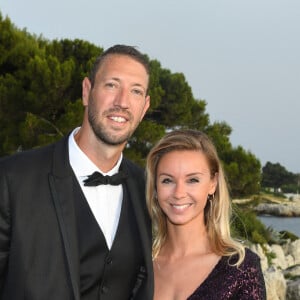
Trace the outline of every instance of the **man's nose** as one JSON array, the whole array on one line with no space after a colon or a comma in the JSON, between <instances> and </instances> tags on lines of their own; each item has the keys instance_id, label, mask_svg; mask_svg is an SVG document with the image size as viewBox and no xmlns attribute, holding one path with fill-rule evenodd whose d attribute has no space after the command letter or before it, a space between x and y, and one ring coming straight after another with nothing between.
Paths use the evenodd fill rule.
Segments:
<instances>
[{"instance_id":1,"label":"man's nose","mask_svg":"<svg viewBox=\"0 0 300 300\"><path fill-rule=\"evenodd\" d=\"M123 108L128 108L129 106L129 93L128 89L124 88L120 88L117 93L114 100L114 105Z\"/></svg>"}]
</instances>

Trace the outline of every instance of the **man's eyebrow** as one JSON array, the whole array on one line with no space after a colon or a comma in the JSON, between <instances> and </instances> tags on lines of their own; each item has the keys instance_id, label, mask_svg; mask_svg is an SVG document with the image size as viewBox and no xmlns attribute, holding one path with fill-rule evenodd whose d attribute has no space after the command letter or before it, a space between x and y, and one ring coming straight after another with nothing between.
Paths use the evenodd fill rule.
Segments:
<instances>
[{"instance_id":1,"label":"man's eyebrow","mask_svg":"<svg viewBox=\"0 0 300 300\"><path fill-rule=\"evenodd\" d=\"M102 80L102 82L105 82L111 80L115 81L121 84L122 83L122 79L118 77L104 77ZM137 82L135 82L131 84L131 87L138 87L142 88L144 92L147 92L147 88L144 84Z\"/></svg>"},{"instance_id":2,"label":"man's eyebrow","mask_svg":"<svg viewBox=\"0 0 300 300\"><path fill-rule=\"evenodd\" d=\"M105 77L104 80L112 80L120 82L122 80L120 78L116 77Z\"/></svg>"},{"instance_id":3,"label":"man's eyebrow","mask_svg":"<svg viewBox=\"0 0 300 300\"><path fill-rule=\"evenodd\" d=\"M135 83L131 86L136 86L141 87L145 89L144 85L139 83Z\"/></svg>"},{"instance_id":4,"label":"man's eyebrow","mask_svg":"<svg viewBox=\"0 0 300 300\"><path fill-rule=\"evenodd\" d=\"M121 78L117 77L105 77L104 80L114 80L120 82L122 81ZM139 86L143 87L145 86L141 83L135 82L131 85L134 86Z\"/></svg>"}]
</instances>

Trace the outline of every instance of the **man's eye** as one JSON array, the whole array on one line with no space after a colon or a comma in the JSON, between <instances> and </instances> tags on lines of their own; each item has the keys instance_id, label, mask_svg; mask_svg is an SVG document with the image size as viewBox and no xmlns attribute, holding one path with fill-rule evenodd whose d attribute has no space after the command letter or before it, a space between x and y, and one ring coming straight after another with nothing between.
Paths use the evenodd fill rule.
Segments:
<instances>
[{"instance_id":1,"label":"man's eye","mask_svg":"<svg viewBox=\"0 0 300 300\"><path fill-rule=\"evenodd\" d=\"M111 82L109 82L105 84L107 87L112 88L116 87L116 84Z\"/></svg>"},{"instance_id":2,"label":"man's eye","mask_svg":"<svg viewBox=\"0 0 300 300\"><path fill-rule=\"evenodd\" d=\"M142 93L144 92L138 89L133 89L133 91L132 91L134 94L143 96L144 93Z\"/></svg>"}]
</instances>

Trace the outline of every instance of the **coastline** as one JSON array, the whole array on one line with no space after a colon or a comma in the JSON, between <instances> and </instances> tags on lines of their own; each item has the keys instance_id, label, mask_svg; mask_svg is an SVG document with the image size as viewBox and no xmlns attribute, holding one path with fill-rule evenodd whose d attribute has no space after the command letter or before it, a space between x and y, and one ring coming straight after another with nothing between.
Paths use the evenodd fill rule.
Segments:
<instances>
[{"instance_id":1,"label":"coastline","mask_svg":"<svg viewBox=\"0 0 300 300\"><path fill-rule=\"evenodd\" d=\"M285 202L283 203L261 203L254 207L254 211L259 215L268 215L282 217L300 217L300 203L292 202L289 203Z\"/></svg>"},{"instance_id":2,"label":"coastline","mask_svg":"<svg viewBox=\"0 0 300 300\"><path fill-rule=\"evenodd\" d=\"M269 243L251 243L250 249L259 255L266 285L267 295L267 300L291 300L300 299L300 238L298 232L300 223L300 199L286 198L281 198L266 194L260 194L247 199L236 199L232 202L246 212L245 217L247 217L247 211L253 211L261 222L267 227L272 227L275 239L271 239ZM284 220L288 220L292 228L297 230L296 234L291 230L284 227ZM270 226L265 221L269 218L278 223L275 226ZM264 217L264 221L260 219Z\"/></svg>"},{"instance_id":3,"label":"coastline","mask_svg":"<svg viewBox=\"0 0 300 300\"><path fill-rule=\"evenodd\" d=\"M300 299L300 288L299 290L300 282L300 239L293 241L293 242L289 240L285 243L281 245L275 244L271 245L265 244L261 246L260 244L252 244L249 248L259 255L261 261L261 265L265 281L267 294L267 300L291 300Z\"/></svg>"},{"instance_id":4,"label":"coastline","mask_svg":"<svg viewBox=\"0 0 300 300\"><path fill-rule=\"evenodd\" d=\"M291 233L295 235L300 238L300 217L285 217L281 216L263 215L257 215L257 217L267 228L270 227L276 231L279 232L286 231Z\"/></svg>"},{"instance_id":5,"label":"coastline","mask_svg":"<svg viewBox=\"0 0 300 300\"><path fill-rule=\"evenodd\" d=\"M234 199L231 201L235 204L252 204L254 212L258 215L267 215L281 217L300 217L300 195L289 196L289 198L281 198L275 197L268 195L259 195L257 196L253 196L253 198L243 199Z\"/></svg>"}]
</instances>

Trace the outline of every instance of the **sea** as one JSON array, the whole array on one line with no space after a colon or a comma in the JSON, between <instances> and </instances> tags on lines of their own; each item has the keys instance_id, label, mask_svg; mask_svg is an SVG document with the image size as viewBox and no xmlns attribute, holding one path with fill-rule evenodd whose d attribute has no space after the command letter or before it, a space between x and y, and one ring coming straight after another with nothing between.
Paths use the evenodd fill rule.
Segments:
<instances>
[{"instance_id":1,"label":"sea","mask_svg":"<svg viewBox=\"0 0 300 300\"><path fill-rule=\"evenodd\" d=\"M277 231L280 231L285 230L295 234L296 235L300 238L300 217L282 217L268 216L264 216L260 215L262 216L258 216L262 223L266 225L267 227L271 227Z\"/></svg>"}]
</instances>

